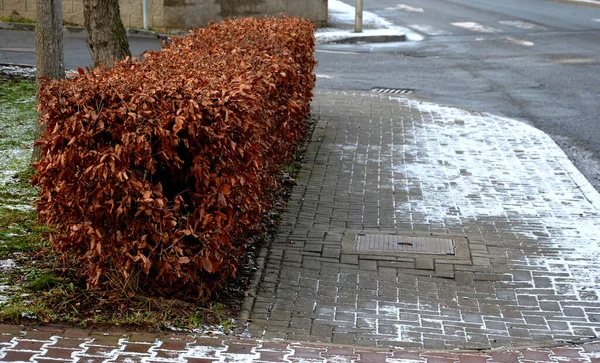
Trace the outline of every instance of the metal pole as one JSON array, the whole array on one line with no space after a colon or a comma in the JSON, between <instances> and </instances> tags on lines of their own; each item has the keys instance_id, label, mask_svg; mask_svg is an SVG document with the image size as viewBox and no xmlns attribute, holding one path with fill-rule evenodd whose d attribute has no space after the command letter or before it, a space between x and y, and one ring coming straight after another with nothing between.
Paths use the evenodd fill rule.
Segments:
<instances>
[{"instance_id":1,"label":"metal pole","mask_svg":"<svg viewBox=\"0 0 600 363\"><path fill-rule=\"evenodd\" d=\"M356 6L355 27L355 32L359 33L362 32L363 18L363 0L356 0Z\"/></svg>"},{"instance_id":2,"label":"metal pole","mask_svg":"<svg viewBox=\"0 0 600 363\"><path fill-rule=\"evenodd\" d=\"M143 25L145 30L147 30L149 29L148 10L148 0L143 0Z\"/></svg>"}]
</instances>

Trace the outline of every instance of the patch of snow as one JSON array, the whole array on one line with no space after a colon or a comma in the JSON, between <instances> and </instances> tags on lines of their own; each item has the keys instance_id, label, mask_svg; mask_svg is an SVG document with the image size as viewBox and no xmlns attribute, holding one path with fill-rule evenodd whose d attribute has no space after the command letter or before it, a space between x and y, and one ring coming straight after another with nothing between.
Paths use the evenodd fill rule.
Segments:
<instances>
[{"instance_id":1,"label":"patch of snow","mask_svg":"<svg viewBox=\"0 0 600 363\"><path fill-rule=\"evenodd\" d=\"M205 325L200 328L189 329L183 328L175 327L171 325L167 325L167 329L172 331L179 332L185 332L190 333L207 335L214 336L221 336L228 335L229 332L226 332L224 326L220 325L213 326Z\"/></svg>"},{"instance_id":2,"label":"patch of snow","mask_svg":"<svg viewBox=\"0 0 600 363\"><path fill-rule=\"evenodd\" d=\"M355 22L355 15L356 11L354 7L338 0L328 0L328 25L334 27L346 27L349 25L353 26ZM371 12L363 11L363 29L381 29L393 27L393 24L385 19Z\"/></svg>"},{"instance_id":3,"label":"patch of snow","mask_svg":"<svg viewBox=\"0 0 600 363\"><path fill-rule=\"evenodd\" d=\"M225 351L224 347L200 346L193 346L184 354L184 358L196 358L200 359L205 358L215 358L219 357L221 352Z\"/></svg>"},{"instance_id":4,"label":"patch of snow","mask_svg":"<svg viewBox=\"0 0 600 363\"><path fill-rule=\"evenodd\" d=\"M11 204L7 205L2 205L2 209L3 208L11 210L28 211L33 210L35 209L33 205L25 204Z\"/></svg>"},{"instance_id":5,"label":"patch of snow","mask_svg":"<svg viewBox=\"0 0 600 363\"><path fill-rule=\"evenodd\" d=\"M10 293L13 289L13 287L9 285L0 285L0 306L7 303L10 297Z\"/></svg>"},{"instance_id":6,"label":"patch of snow","mask_svg":"<svg viewBox=\"0 0 600 363\"><path fill-rule=\"evenodd\" d=\"M406 28L395 25L383 18L371 12L363 11L363 33L354 33L355 15L355 7L344 3L338 0L329 0L328 5L328 27L318 29L315 33L317 43L324 43L352 37L391 36L399 36L405 34L410 41L419 41L424 38Z\"/></svg>"},{"instance_id":7,"label":"patch of snow","mask_svg":"<svg viewBox=\"0 0 600 363\"><path fill-rule=\"evenodd\" d=\"M36 74L36 67L26 67L11 65L4 65L0 67L0 79L2 75L11 76L21 78L34 79Z\"/></svg>"},{"instance_id":8,"label":"patch of snow","mask_svg":"<svg viewBox=\"0 0 600 363\"><path fill-rule=\"evenodd\" d=\"M4 260L0 260L0 272L4 272L4 273L12 271L17 265L16 264L13 259L6 259Z\"/></svg>"},{"instance_id":9,"label":"patch of snow","mask_svg":"<svg viewBox=\"0 0 600 363\"><path fill-rule=\"evenodd\" d=\"M465 29L476 32L487 33L498 33L499 31L498 29L480 24L476 22L454 22L456 23L451 23L452 25Z\"/></svg>"},{"instance_id":10,"label":"patch of snow","mask_svg":"<svg viewBox=\"0 0 600 363\"><path fill-rule=\"evenodd\" d=\"M30 148L24 149L20 148L18 149L14 149L0 150L0 164L4 166L0 172L0 186L5 185L13 181L14 176L18 170L22 170L26 166L30 159L31 153L32 152Z\"/></svg>"},{"instance_id":11,"label":"patch of snow","mask_svg":"<svg viewBox=\"0 0 600 363\"><path fill-rule=\"evenodd\" d=\"M532 47L535 46L535 43L530 41L519 39L511 37L506 37L505 39L507 42L519 45L528 47Z\"/></svg>"},{"instance_id":12,"label":"patch of snow","mask_svg":"<svg viewBox=\"0 0 600 363\"><path fill-rule=\"evenodd\" d=\"M526 239L535 240L546 249L559 252L557 256L530 257L530 263L553 269L551 264L555 264L568 273L581 300L597 300L600 296L600 270L594 267L600 258L600 195L577 169L551 138L543 132L522 122L485 113L472 112L404 98L389 97L423 115L424 122L408 123L403 135L406 142L392 146L393 154L398 161L394 166L395 180L405 180L395 188L419 188L421 192L397 207L397 212L410 219L413 213L423 217L432 226L458 226L475 221L504 220L508 223L522 223L535 220L535 225L517 229L516 233ZM411 159L403 162L402 157Z\"/></svg>"}]
</instances>

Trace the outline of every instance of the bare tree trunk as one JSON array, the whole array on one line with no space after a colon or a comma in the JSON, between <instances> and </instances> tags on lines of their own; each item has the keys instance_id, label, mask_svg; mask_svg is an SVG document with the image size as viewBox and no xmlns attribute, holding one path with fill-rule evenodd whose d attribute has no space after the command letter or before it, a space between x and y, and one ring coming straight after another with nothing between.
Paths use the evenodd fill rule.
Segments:
<instances>
[{"instance_id":1,"label":"bare tree trunk","mask_svg":"<svg viewBox=\"0 0 600 363\"><path fill-rule=\"evenodd\" d=\"M88 35L87 38L87 43L91 50L95 67L101 64L106 67L112 67L114 63L126 57L131 55L125 29L121 20L118 0L84 0L84 20Z\"/></svg>"},{"instance_id":2,"label":"bare tree trunk","mask_svg":"<svg viewBox=\"0 0 600 363\"><path fill-rule=\"evenodd\" d=\"M63 44L62 8L62 0L36 0L37 9L36 24L36 75L38 90L39 89L41 78L58 79L65 77ZM32 163L40 160L40 147L34 147L32 158ZM44 125L41 125L38 120L36 131L36 141L40 138L44 131Z\"/></svg>"}]
</instances>

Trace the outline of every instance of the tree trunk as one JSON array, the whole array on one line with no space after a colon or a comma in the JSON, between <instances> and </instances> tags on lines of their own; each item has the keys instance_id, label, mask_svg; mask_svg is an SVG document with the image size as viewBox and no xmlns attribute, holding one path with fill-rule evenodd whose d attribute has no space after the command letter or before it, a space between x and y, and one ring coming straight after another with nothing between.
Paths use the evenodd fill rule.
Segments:
<instances>
[{"instance_id":1,"label":"tree trunk","mask_svg":"<svg viewBox=\"0 0 600 363\"><path fill-rule=\"evenodd\" d=\"M86 29L88 34L87 39L87 43L91 51L95 67L101 64L106 67L112 67L114 63L122 59L131 55L125 29L121 20L118 0L84 0L84 20Z\"/></svg>"},{"instance_id":2,"label":"tree trunk","mask_svg":"<svg viewBox=\"0 0 600 363\"><path fill-rule=\"evenodd\" d=\"M37 12L36 21L36 76L38 91L42 78L55 79L65 78L63 43L62 8L62 0L36 0L36 7ZM34 147L32 158L32 163L40 160L41 153L40 147ZM42 136L45 128L38 120L36 128L36 141Z\"/></svg>"}]
</instances>

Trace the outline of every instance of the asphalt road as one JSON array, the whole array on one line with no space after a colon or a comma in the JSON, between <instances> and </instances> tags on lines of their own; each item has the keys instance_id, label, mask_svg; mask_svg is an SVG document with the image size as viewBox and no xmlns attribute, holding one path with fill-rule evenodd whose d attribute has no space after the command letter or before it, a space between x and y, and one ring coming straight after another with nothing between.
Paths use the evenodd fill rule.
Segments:
<instances>
[{"instance_id":1,"label":"asphalt road","mask_svg":"<svg viewBox=\"0 0 600 363\"><path fill-rule=\"evenodd\" d=\"M35 65L35 36L33 31L23 31L0 29L0 64L12 64ZM65 59L65 67L68 69L76 69L80 67L84 68L93 64L89 49L85 41L85 35L82 33L64 33L63 43ZM133 55L137 57L145 51L152 50L159 50L161 47L161 41L155 38L132 37L130 40L130 49Z\"/></svg>"},{"instance_id":2,"label":"asphalt road","mask_svg":"<svg viewBox=\"0 0 600 363\"><path fill-rule=\"evenodd\" d=\"M600 190L600 6L539 0L389 0L365 0L365 9L424 36L422 42L375 45L320 45L316 53L318 81L318 87L324 89L348 89L369 90L375 87L413 89L415 97L439 103L488 112L524 121L548 133L570 157L596 188ZM353 6L355 1L344 0Z\"/></svg>"}]
</instances>

